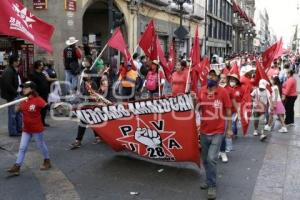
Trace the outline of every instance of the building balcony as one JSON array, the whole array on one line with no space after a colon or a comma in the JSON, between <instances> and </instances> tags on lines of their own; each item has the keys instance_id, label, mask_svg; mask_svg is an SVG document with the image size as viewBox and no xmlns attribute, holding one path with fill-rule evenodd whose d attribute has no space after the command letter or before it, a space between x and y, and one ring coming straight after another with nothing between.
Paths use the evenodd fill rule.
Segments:
<instances>
[{"instance_id":1,"label":"building balcony","mask_svg":"<svg viewBox=\"0 0 300 200\"><path fill-rule=\"evenodd\" d=\"M193 14L192 12L191 17L201 20L204 20L205 18L205 10L204 6L203 6L200 4L195 2L194 5Z\"/></svg>"}]
</instances>

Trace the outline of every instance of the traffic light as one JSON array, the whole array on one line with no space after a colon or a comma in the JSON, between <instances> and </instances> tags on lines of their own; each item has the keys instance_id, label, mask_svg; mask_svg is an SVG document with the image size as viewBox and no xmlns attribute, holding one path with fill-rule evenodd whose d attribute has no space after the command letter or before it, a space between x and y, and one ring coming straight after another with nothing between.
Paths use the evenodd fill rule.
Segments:
<instances>
[{"instance_id":1,"label":"traffic light","mask_svg":"<svg viewBox=\"0 0 300 200\"><path fill-rule=\"evenodd\" d=\"M124 24L125 22L124 18L124 14L121 12L114 10L113 11L113 28L119 27L120 26Z\"/></svg>"}]
</instances>

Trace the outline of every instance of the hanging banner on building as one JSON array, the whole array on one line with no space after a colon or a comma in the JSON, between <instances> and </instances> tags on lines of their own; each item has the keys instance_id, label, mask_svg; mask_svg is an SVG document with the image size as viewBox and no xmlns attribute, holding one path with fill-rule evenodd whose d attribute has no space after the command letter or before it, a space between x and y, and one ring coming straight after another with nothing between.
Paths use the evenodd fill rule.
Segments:
<instances>
[{"instance_id":1,"label":"hanging banner on building","mask_svg":"<svg viewBox=\"0 0 300 200\"><path fill-rule=\"evenodd\" d=\"M199 165L199 150L198 137L196 129L196 123L191 95L182 95L175 97L133 102L125 104L118 104L110 106L84 106L72 112L85 124L90 125L93 130L109 145L116 151L128 150L136 153L141 156L151 159L165 161L186 161L193 162Z\"/></svg>"},{"instance_id":2,"label":"hanging banner on building","mask_svg":"<svg viewBox=\"0 0 300 200\"><path fill-rule=\"evenodd\" d=\"M65 10L67 11L71 11L75 12L77 8L77 1L75 0L65 0Z\"/></svg>"},{"instance_id":3,"label":"hanging banner on building","mask_svg":"<svg viewBox=\"0 0 300 200\"><path fill-rule=\"evenodd\" d=\"M48 0L33 0L33 8L36 10L44 10L48 8L47 5L48 7Z\"/></svg>"}]
</instances>

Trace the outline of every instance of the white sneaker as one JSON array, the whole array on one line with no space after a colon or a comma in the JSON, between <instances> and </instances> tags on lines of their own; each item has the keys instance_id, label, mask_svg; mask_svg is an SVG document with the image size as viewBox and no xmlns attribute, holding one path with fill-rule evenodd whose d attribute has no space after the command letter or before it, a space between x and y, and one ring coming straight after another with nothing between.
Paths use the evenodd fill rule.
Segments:
<instances>
[{"instance_id":1,"label":"white sneaker","mask_svg":"<svg viewBox=\"0 0 300 200\"><path fill-rule=\"evenodd\" d=\"M264 141L267 137L267 135L263 134L261 134L260 139L260 141Z\"/></svg>"},{"instance_id":2,"label":"white sneaker","mask_svg":"<svg viewBox=\"0 0 300 200\"><path fill-rule=\"evenodd\" d=\"M254 130L253 134L254 136L258 136L258 134L257 130Z\"/></svg>"},{"instance_id":3,"label":"white sneaker","mask_svg":"<svg viewBox=\"0 0 300 200\"><path fill-rule=\"evenodd\" d=\"M271 131L271 127L267 124L266 126L265 124L264 130L267 131Z\"/></svg>"},{"instance_id":4,"label":"white sneaker","mask_svg":"<svg viewBox=\"0 0 300 200\"><path fill-rule=\"evenodd\" d=\"M224 152L220 152L220 156L223 163L227 163L228 162L228 158L226 153Z\"/></svg>"},{"instance_id":5,"label":"white sneaker","mask_svg":"<svg viewBox=\"0 0 300 200\"><path fill-rule=\"evenodd\" d=\"M288 131L286 127L282 127L282 128L278 130L278 132L283 133L287 133Z\"/></svg>"}]
</instances>

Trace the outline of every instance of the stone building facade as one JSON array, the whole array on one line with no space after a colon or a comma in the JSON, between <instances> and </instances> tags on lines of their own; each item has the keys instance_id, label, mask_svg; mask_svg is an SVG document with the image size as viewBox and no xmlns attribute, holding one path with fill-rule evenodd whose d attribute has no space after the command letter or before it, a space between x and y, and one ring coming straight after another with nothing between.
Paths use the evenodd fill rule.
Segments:
<instances>
[{"instance_id":1,"label":"stone building facade","mask_svg":"<svg viewBox=\"0 0 300 200\"><path fill-rule=\"evenodd\" d=\"M33 0L23 0L24 5L30 9L37 16L51 24L56 28L52 40L52 44L54 48L53 54L51 55L34 45L34 52L35 60L44 57L55 59L55 66L58 72L59 78L63 78L64 72L62 53L65 46L65 42L71 35L80 40L78 44L89 43L99 49L103 47L113 31L112 24L114 23L113 12L124 13L124 23L121 27L129 48L130 52L134 52L142 32L150 19L154 19L157 33L164 51L168 53L168 45L171 40L175 41L178 56L184 54L188 55L188 52L192 44L194 33L197 26L199 26L201 42L203 46L204 31L205 7L206 0L186 0L191 10L183 10L183 17L182 24L189 32L185 39L179 41L173 33L179 27L180 21L180 9L176 7L170 7L172 1L168 0L80 0L76 0L76 11L65 11L65 0L54 0L48 1L48 5L47 9L39 10L33 9ZM109 61L108 50L102 55L105 61Z\"/></svg>"},{"instance_id":2,"label":"stone building facade","mask_svg":"<svg viewBox=\"0 0 300 200\"><path fill-rule=\"evenodd\" d=\"M207 34L206 43L206 54L211 57L213 54L217 54L219 56L223 57L226 55L231 54L232 50L232 4L230 0L207 0L207 5L206 10L207 8L206 25L206 36Z\"/></svg>"},{"instance_id":3,"label":"stone building facade","mask_svg":"<svg viewBox=\"0 0 300 200\"><path fill-rule=\"evenodd\" d=\"M234 53L245 52L253 52L254 50L253 46L254 40L256 36L255 25L256 27L256 22L254 22L255 4L255 0L234 0L236 1L232 1L233 5L233 35L232 39L233 45L233 51Z\"/></svg>"}]
</instances>

